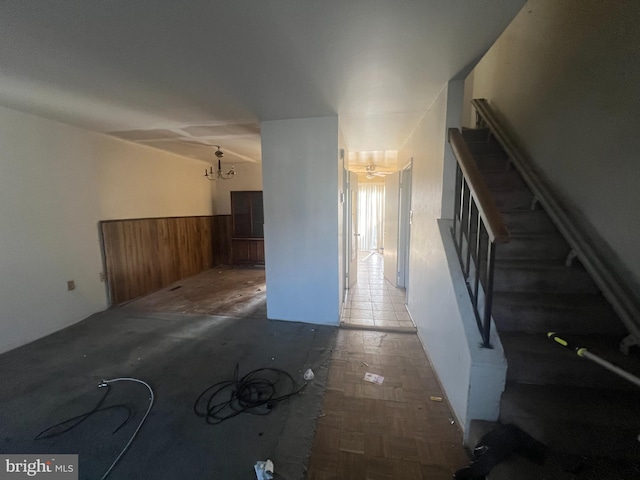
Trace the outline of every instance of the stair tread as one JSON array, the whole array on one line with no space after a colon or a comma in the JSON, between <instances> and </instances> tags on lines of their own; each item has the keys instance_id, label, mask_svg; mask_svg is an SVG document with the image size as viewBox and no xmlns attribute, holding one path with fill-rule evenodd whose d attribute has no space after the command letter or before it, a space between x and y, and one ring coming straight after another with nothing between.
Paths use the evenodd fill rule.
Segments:
<instances>
[{"instance_id":1,"label":"stair tread","mask_svg":"<svg viewBox=\"0 0 640 480\"><path fill-rule=\"evenodd\" d=\"M554 232L544 232L546 231L538 232L518 232L518 231L514 233L510 232L509 233L512 240L525 240L530 239L534 240L557 239L565 239L560 233ZM471 238L475 238L475 232L471 232Z\"/></svg>"},{"instance_id":2,"label":"stair tread","mask_svg":"<svg viewBox=\"0 0 640 480\"><path fill-rule=\"evenodd\" d=\"M526 187L521 177L516 172L511 169L503 170L493 170L483 169L481 173L485 182L490 190L509 187L514 188L522 188Z\"/></svg>"},{"instance_id":3,"label":"stair tread","mask_svg":"<svg viewBox=\"0 0 640 480\"><path fill-rule=\"evenodd\" d=\"M575 334L570 337L571 342L576 344L589 342L592 344L602 348L609 346L615 346L615 348L622 338L622 335L589 335ZM532 342L537 342L547 344L558 348L561 352L563 349L552 340L551 340L545 335L533 334L525 332L510 332L504 336L526 339ZM561 332L555 332L557 333L561 335Z\"/></svg>"},{"instance_id":4,"label":"stair tread","mask_svg":"<svg viewBox=\"0 0 640 480\"><path fill-rule=\"evenodd\" d=\"M542 240L551 238L556 239L565 239L560 233L552 232L547 232L541 231L543 232L520 232L510 233L510 237L517 240L524 239L538 239Z\"/></svg>"},{"instance_id":5,"label":"stair tread","mask_svg":"<svg viewBox=\"0 0 640 480\"><path fill-rule=\"evenodd\" d=\"M514 308L531 308L539 310L549 310L564 311L568 313L592 312L597 315L602 315L604 320L609 320L615 313L611 306L603 296L599 293L569 293L547 292L496 291L494 294L494 304L498 304L501 302Z\"/></svg>"},{"instance_id":6,"label":"stair tread","mask_svg":"<svg viewBox=\"0 0 640 480\"><path fill-rule=\"evenodd\" d=\"M494 274L494 291L536 292L585 293L591 293L595 294L600 291L586 270L579 263L566 267L563 258L550 258L546 257L538 259L520 259L496 258Z\"/></svg>"},{"instance_id":7,"label":"stair tread","mask_svg":"<svg viewBox=\"0 0 640 480\"><path fill-rule=\"evenodd\" d=\"M525 186L521 185L516 185L514 186L489 186L489 189L493 192L520 194L526 193L532 195L533 195L529 188Z\"/></svg>"},{"instance_id":8,"label":"stair tread","mask_svg":"<svg viewBox=\"0 0 640 480\"><path fill-rule=\"evenodd\" d=\"M558 233L558 231L544 210L539 209L533 210L530 209L526 210L502 210L502 216L509 231L513 234L519 232L551 232Z\"/></svg>"},{"instance_id":9,"label":"stair tread","mask_svg":"<svg viewBox=\"0 0 640 480\"><path fill-rule=\"evenodd\" d=\"M550 421L551 426L558 420L571 422L584 423L606 426L614 426L640 430L640 415L638 415L638 405L640 405L640 390L621 391L608 389L559 385L536 385L515 383L508 385L503 394L503 404L507 402L520 407L522 413Z\"/></svg>"},{"instance_id":10,"label":"stair tread","mask_svg":"<svg viewBox=\"0 0 640 480\"><path fill-rule=\"evenodd\" d=\"M640 431L640 416L637 411L640 400L640 389L623 391L595 388L558 385L530 385L509 383L503 393L500 417L501 423L514 423L537 440L555 450L580 455L595 455L617 459L631 460L640 458L640 443L637 436Z\"/></svg>"},{"instance_id":11,"label":"stair tread","mask_svg":"<svg viewBox=\"0 0 640 480\"><path fill-rule=\"evenodd\" d=\"M619 335L579 335L575 334L567 335L558 332L556 333L576 347L586 347L590 352L607 360L634 374L640 373L640 360L634 356L622 354L618 348L623 336ZM526 351L554 357L558 359L568 359L583 362L603 370L604 368L586 359L578 357L576 353L559 345L544 334L538 333L516 332L503 332L500 337L505 350L512 348L521 351Z\"/></svg>"},{"instance_id":12,"label":"stair tread","mask_svg":"<svg viewBox=\"0 0 640 480\"><path fill-rule=\"evenodd\" d=\"M601 294L583 293L564 293L530 292L496 292L494 296L494 300L499 297L504 299L526 304L533 304L561 308L569 306L583 306L586 308L593 308L602 305L610 306Z\"/></svg>"},{"instance_id":13,"label":"stair tread","mask_svg":"<svg viewBox=\"0 0 640 480\"><path fill-rule=\"evenodd\" d=\"M500 332L515 331L546 333L553 330L568 334L580 333L585 334L603 334L625 336L628 332L613 310L611 306L601 294L585 293L572 293L568 294L554 293L524 292L495 291L493 299L493 315Z\"/></svg>"},{"instance_id":14,"label":"stair tread","mask_svg":"<svg viewBox=\"0 0 640 480\"><path fill-rule=\"evenodd\" d=\"M570 247L561 235L556 232L520 232L510 233L510 240L497 246L496 251L496 260L504 260L502 259L517 260L565 261L570 251ZM474 231L470 236L470 243L475 246L477 236Z\"/></svg>"},{"instance_id":15,"label":"stair tread","mask_svg":"<svg viewBox=\"0 0 640 480\"><path fill-rule=\"evenodd\" d=\"M540 270L562 270L569 269L586 272L583 267L579 267L574 265L567 267L562 261L554 260L539 260L517 259L497 259L495 263L496 268L515 269Z\"/></svg>"},{"instance_id":16,"label":"stair tread","mask_svg":"<svg viewBox=\"0 0 640 480\"><path fill-rule=\"evenodd\" d=\"M600 457L586 457L574 455L547 449L543 464L535 463L525 457L527 452L517 452L503 459L491 469L490 473L486 475L486 480L576 480L576 472L580 472L578 478L586 480L637 480L637 471L633 464ZM500 423L477 420L472 419L467 446L471 451L482 442L482 437L492 431L501 427Z\"/></svg>"},{"instance_id":17,"label":"stair tread","mask_svg":"<svg viewBox=\"0 0 640 480\"><path fill-rule=\"evenodd\" d=\"M517 453L510 456L495 466L487 476L485 480L577 480L637 480L638 476L637 470L631 462L620 462L615 460L592 456L588 457L564 454L560 452L551 451L547 455L545 462L541 465L534 463L521 455Z\"/></svg>"},{"instance_id":18,"label":"stair tread","mask_svg":"<svg viewBox=\"0 0 640 480\"><path fill-rule=\"evenodd\" d=\"M500 337L509 366L508 379L524 383L541 384L566 384L582 386L597 386L620 390L637 389L634 384L609 371L592 361L577 355L574 351L562 347L550 339L543 333L503 332ZM576 347L585 347L590 352L636 376L640 376L640 359L632 356L625 356L618 350L622 336L610 335L574 335L560 335Z\"/></svg>"}]
</instances>

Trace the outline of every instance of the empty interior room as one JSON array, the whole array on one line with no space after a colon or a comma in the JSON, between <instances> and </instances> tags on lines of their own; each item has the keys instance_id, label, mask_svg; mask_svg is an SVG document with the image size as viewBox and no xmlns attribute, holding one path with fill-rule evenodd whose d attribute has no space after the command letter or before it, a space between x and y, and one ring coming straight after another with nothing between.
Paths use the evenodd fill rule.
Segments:
<instances>
[{"instance_id":1,"label":"empty interior room","mask_svg":"<svg viewBox=\"0 0 640 480\"><path fill-rule=\"evenodd\" d=\"M320 480L419 479L628 480L640 477L640 258L636 242L640 140L634 127L640 106L640 3L537 0L287 2L195 0L179 6L167 1L108 2L9 0L0 5L0 385L0 478L27 478L52 473L71 479L187 478Z\"/></svg>"}]
</instances>

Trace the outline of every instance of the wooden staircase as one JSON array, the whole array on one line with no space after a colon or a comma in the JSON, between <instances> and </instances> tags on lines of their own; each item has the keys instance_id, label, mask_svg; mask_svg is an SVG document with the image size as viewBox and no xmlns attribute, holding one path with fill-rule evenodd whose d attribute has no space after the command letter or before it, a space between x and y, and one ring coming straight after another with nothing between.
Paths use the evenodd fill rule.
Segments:
<instances>
[{"instance_id":1,"label":"wooden staircase","mask_svg":"<svg viewBox=\"0 0 640 480\"><path fill-rule=\"evenodd\" d=\"M578 455L592 455L626 461L640 461L640 388L549 340L545 334L551 330L560 333L579 345L640 377L640 357L632 355L626 356L619 352L619 345L627 331L584 267L572 254L571 249L511 163L506 153L487 129L466 129L461 132L493 197L511 237L510 243L500 244L496 250L493 289L493 317L508 361L507 384L501 403L500 423L514 423L554 451ZM569 478L561 468L555 472L544 471L544 476L525 476L522 471L506 474L498 472L487 478L537 478L560 479ZM487 429L487 425L476 422L470 438L479 438L479 432ZM518 459L518 468L523 469L522 459ZM537 468L525 463L532 473Z\"/></svg>"}]
</instances>

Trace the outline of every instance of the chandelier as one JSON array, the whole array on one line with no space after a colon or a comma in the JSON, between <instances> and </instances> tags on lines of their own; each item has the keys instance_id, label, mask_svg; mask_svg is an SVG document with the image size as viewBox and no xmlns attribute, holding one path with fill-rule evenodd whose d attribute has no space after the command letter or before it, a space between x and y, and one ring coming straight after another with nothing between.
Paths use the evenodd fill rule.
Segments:
<instances>
[{"instance_id":1,"label":"chandelier","mask_svg":"<svg viewBox=\"0 0 640 480\"><path fill-rule=\"evenodd\" d=\"M210 167L209 170L205 170L205 177L209 180L215 180L220 179L225 180L233 178L236 174L233 164L228 172L223 172L221 166L221 158L223 157L223 153L218 145L214 145L217 149L214 154L218 160L218 165L217 170L213 171L213 166Z\"/></svg>"}]
</instances>

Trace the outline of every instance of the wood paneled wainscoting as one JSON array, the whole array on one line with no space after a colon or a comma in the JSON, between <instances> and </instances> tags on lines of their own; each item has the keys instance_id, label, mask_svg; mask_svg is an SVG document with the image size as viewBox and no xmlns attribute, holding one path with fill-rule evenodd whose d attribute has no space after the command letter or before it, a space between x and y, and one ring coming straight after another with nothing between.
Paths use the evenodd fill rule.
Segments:
<instances>
[{"instance_id":1,"label":"wood paneled wainscoting","mask_svg":"<svg viewBox=\"0 0 640 480\"><path fill-rule=\"evenodd\" d=\"M197 274L214 266L217 260L230 259L230 251L224 252L225 242L214 240L219 222L212 216L193 216L100 221L100 230L102 237L106 271L111 303L116 305L165 287L181 279ZM223 236L229 233L221 232Z\"/></svg>"},{"instance_id":2,"label":"wood paneled wainscoting","mask_svg":"<svg viewBox=\"0 0 640 480\"><path fill-rule=\"evenodd\" d=\"M264 238L232 238L231 242L232 248L232 265L265 265Z\"/></svg>"},{"instance_id":3,"label":"wood paneled wainscoting","mask_svg":"<svg viewBox=\"0 0 640 480\"><path fill-rule=\"evenodd\" d=\"M232 265L231 248L232 226L232 219L231 215L217 215L213 217L213 243L214 265Z\"/></svg>"}]
</instances>

